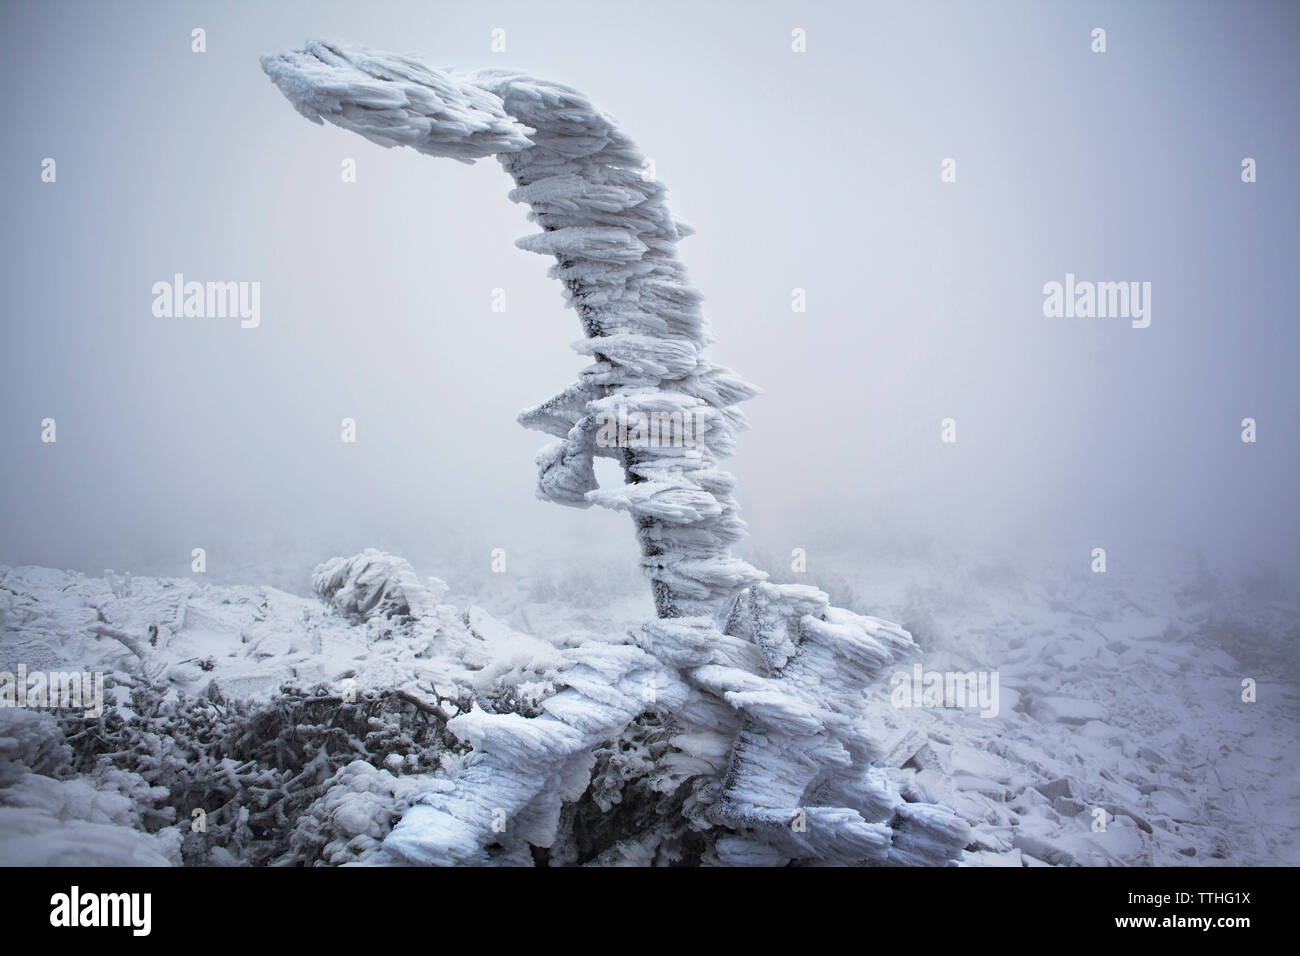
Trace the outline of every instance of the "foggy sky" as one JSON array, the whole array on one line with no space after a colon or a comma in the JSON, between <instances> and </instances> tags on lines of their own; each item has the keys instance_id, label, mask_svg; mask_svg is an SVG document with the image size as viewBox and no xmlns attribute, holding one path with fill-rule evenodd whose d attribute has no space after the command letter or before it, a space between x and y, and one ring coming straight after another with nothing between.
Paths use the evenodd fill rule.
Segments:
<instances>
[{"instance_id":1,"label":"foggy sky","mask_svg":"<svg viewBox=\"0 0 1300 956\"><path fill-rule=\"evenodd\" d=\"M762 387L731 466L755 541L780 549L834 539L863 550L937 539L960 549L1075 555L1152 545L1206 553L1231 567L1295 554L1300 412L1296 297L1300 14L1294 4L429 3L51 3L0 7L0 59L7 106L2 165L8 305L0 361L0 563L187 574L194 546L223 579L275 552L316 561L370 546L486 563L492 547L568 561L594 541L633 553L627 517L536 501L534 455L548 438L515 425L514 415L565 387L587 360L567 348L582 332L546 271L552 261L512 246L534 230L495 160L464 165L381 147L301 119L259 69L258 56L322 37L420 56L438 68L516 67L578 88L615 116L653 161L675 212L699 231L679 246L716 333L713 357ZM1072 273L1082 280L1151 282L1151 327L1105 318L1044 318L1042 286ZM199 281L260 281L262 322L153 316L151 286L178 273ZM1258 443L1240 442L1242 418L1258 420ZM339 441L343 417L357 420L357 444ZM1258 161L1258 183L1241 182L1242 157ZM1090 52L1092 28L1107 29L1107 53ZM207 53L190 52L191 28L206 29ZM940 421L955 418L958 442L940 443ZM57 160L57 183L40 182L42 158ZM940 183L941 160L956 159L957 183ZM490 31L506 30L507 53L490 52ZM57 420L57 444L40 442L45 417ZM343 159L356 159L358 182L340 182ZM807 30L807 53L791 52L793 28ZM791 312L794 287L807 289L807 312ZM506 311L490 310L495 288L506 290Z\"/></svg>"}]
</instances>

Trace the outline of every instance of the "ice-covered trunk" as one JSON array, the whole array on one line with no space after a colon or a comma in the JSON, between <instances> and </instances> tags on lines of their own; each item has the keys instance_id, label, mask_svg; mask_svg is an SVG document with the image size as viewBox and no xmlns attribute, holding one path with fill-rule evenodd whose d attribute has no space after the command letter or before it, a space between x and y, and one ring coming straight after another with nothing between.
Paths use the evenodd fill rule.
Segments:
<instances>
[{"instance_id":1,"label":"ice-covered trunk","mask_svg":"<svg viewBox=\"0 0 1300 956\"><path fill-rule=\"evenodd\" d=\"M887 622L834 608L816 587L766 584L766 575L730 553L742 533L731 476L720 468L745 420L735 406L757 390L704 356L709 330L674 246L689 230L669 214L663 186L644 174L644 156L613 122L574 89L501 70L454 76L403 57L313 42L304 49L265 58L262 66L302 115L349 129L379 143L467 161L495 154L516 182L510 198L528 204L541 232L519 241L521 248L555 257L552 274L562 282L587 336L574 347L593 358L572 386L520 416L520 422L557 438L539 454L539 494L558 503L626 510L634 520L659 619L644 624L640 648L585 645L566 653L573 659L538 719L471 711L449 724L486 756L452 786L438 780L384 843L392 854L412 862L478 861L498 832L492 822L497 810L523 821L524 840L539 847L554 837L561 801L579 793L592 746L613 737L647 708L663 712L679 731L659 771L666 786L694 777L711 778L708 819L727 830L716 842L715 859L731 863L781 863L797 858L846 862L939 862L954 857L964 843L965 827L941 808L904 803L892 781L870 766L874 745L860 726L863 689L914 647L907 632ZM627 480L618 488L599 488L593 465L598 454L621 462Z\"/></svg>"},{"instance_id":2,"label":"ice-covered trunk","mask_svg":"<svg viewBox=\"0 0 1300 956\"><path fill-rule=\"evenodd\" d=\"M522 248L556 257L552 274L562 281L587 338L576 347L594 359L571 388L519 417L523 424L554 434L559 440L539 455L539 491L545 498L580 507L595 504L629 512L635 522L645 569L651 580L658 615L662 618L707 615L722 623L739 591L764 576L729 552L743 530L732 493L733 479L716 464L730 452L743 419L734 406L757 390L704 357L709 336L700 301L673 249L688 230L669 215L663 185L643 175L644 156L607 118L575 93L512 75L478 75L478 82L501 97L506 111L535 130L533 148L499 156L516 183L511 199L529 204L542 233L519 241ZM597 454L617 459L623 466L626 485L617 489L598 489L591 461Z\"/></svg>"},{"instance_id":3,"label":"ice-covered trunk","mask_svg":"<svg viewBox=\"0 0 1300 956\"><path fill-rule=\"evenodd\" d=\"M513 72L488 71L460 76L433 70L404 57L316 42L303 49L265 57L262 66L299 111L317 123L325 119L386 146L406 145L425 153L468 161L495 154L517 184L510 198L529 205L542 233L518 241L524 249L556 257L552 274L562 281L587 338L575 347L594 358L571 388L519 416L522 423L559 439L539 456L539 494L551 500L583 508L594 503L632 515L660 617L707 615L722 623L736 594L764 575L730 555L730 546L744 533L732 494L733 480L716 463L730 453L743 418L735 406L757 390L703 356L710 337L697 292L688 281L674 246L690 230L671 218L663 185L644 174L645 157L612 121L575 90ZM613 457L624 467L626 485L616 489L598 489L592 462L595 455Z\"/></svg>"}]
</instances>

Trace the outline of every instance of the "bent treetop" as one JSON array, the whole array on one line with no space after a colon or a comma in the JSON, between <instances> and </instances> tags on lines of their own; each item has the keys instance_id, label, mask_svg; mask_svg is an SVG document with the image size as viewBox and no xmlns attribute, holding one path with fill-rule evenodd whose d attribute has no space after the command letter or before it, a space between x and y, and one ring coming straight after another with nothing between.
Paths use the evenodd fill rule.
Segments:
<instances>
[{"instance_id":1,"label":"bent treetop","mask_svg":"<svg viewBox=\"0 0 1300 956\"><path fill-rule=\"evenodd\" d=\"M729 550L744 534L730 474L720 469L745 421L737 405L758 390L705 357L711 331L674 247L692 231L670 215L663 185L643 174L644 156L614 121L576 90L517 72L493 70L462 74L433 70L408 57L314 41L300 50L265 56L262 67L302 116L351 130L384 147L401 146L466 163L495 155L517 184L509 198L527 204L542 232L517 242L525 250L547 254L586 335L576 348L593 359L567 389L518 416L521 423L557 439L538 454L540 497L572 506L600 505L632 515L659 618L644 625L637 646L583 645L539 718L470 711L448 724L485 756L453 781L435 780L384 842L385 851L407 862L485 862L484 846L513 838L548 847L563 800L582 794L593 748L648 710L671 719L678 735L657 769L663 793L690 784L701 808L692 825L723 830L714 843L715 862L777 864L802 859L844 862L933 863L955 858L967 840L966 825L942 807L904 800L890 774L870 765L878 747L860 725L864 687L915 647L906 631L884 621L831 607L825 593L806 585L777 585ZM629 440L623 426L611 442L609 421L696 422L691 442ZM626 482L618 488L600 488L592 465L597 454L620 461ZM523 823L510 838L493 825L502 810Z\"/></svg>"}]
</instances>

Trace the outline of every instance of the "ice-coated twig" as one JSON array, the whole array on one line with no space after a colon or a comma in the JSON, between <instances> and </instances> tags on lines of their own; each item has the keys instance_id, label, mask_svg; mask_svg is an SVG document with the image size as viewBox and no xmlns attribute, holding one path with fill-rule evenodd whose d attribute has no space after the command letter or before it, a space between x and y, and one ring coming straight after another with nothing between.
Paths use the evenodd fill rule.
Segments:
<instances>
[{"instance_id":1,"label":"ice-coated twig","mask_svg":"<svg viewBox=\"0 0 1300 956\"><path fill-rule=\"evenodd\" d=\"M97 623L89 626L87 630L97 635L111 638L120 642L142 662L147 662L149 658L148 650L140 640L120 629L104 623Z\"/></svg>"}]
</instances>

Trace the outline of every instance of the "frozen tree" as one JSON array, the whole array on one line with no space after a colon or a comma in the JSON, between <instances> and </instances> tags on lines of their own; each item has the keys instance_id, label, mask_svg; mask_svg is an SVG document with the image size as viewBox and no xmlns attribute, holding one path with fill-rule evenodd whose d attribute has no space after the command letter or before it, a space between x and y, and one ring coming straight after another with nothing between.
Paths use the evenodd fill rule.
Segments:
<instances>
[{"instance_id":1,"label":"frozen tree","mask_svg":"<svg viewBox=\"0 0 1300 956\"><path fill-rule=\"evenodd\" d=\"M551 847L565 802L581 795L591 777L594 748L649 711L672 725L671 749L656 762L662 790L701 780L692 812L699 827L721 828L711 852L716 863L779 864L791 861L937 863L956 857L967 840L966 825L941 807L904 801L888 774L870 766L875 750L860 717L864 688L914 646L908 633L884 621L834 608L816 587L768 584L764 573L730 553L743 534L731 475L720 468L745 421L737 405L757 389L706 358L710 330L675 247L691 230L670 215L664 186L644 173L645 157L615 122L574 89L507 70L457 74L432 69L406 57L315 41L300 50L264 57L262 67L299 112L316 123L328 121L385 147L400 146L467 162L495 155L516 183L510 199L527 204L542 232L519 241L520 248L548 255L587 336L576 348L593 359L568 389L520 415L520 423L555 437L538 457L540 496L563 504L625 511L632 517L658 612L633 646L587 645L572 650L540 717L472 711L453 718L448 729L472 743L479 759L419 798L384 843L385 851L411 863L487 862L489 845L505 847L505 860L527 861L528 846ZM384 600L372 581L349 595L346 566L328 568L334 601ZM598 487L593 464L596 455L620 461L626 481L617 488Z\"/></svg>"}]
</instances>

